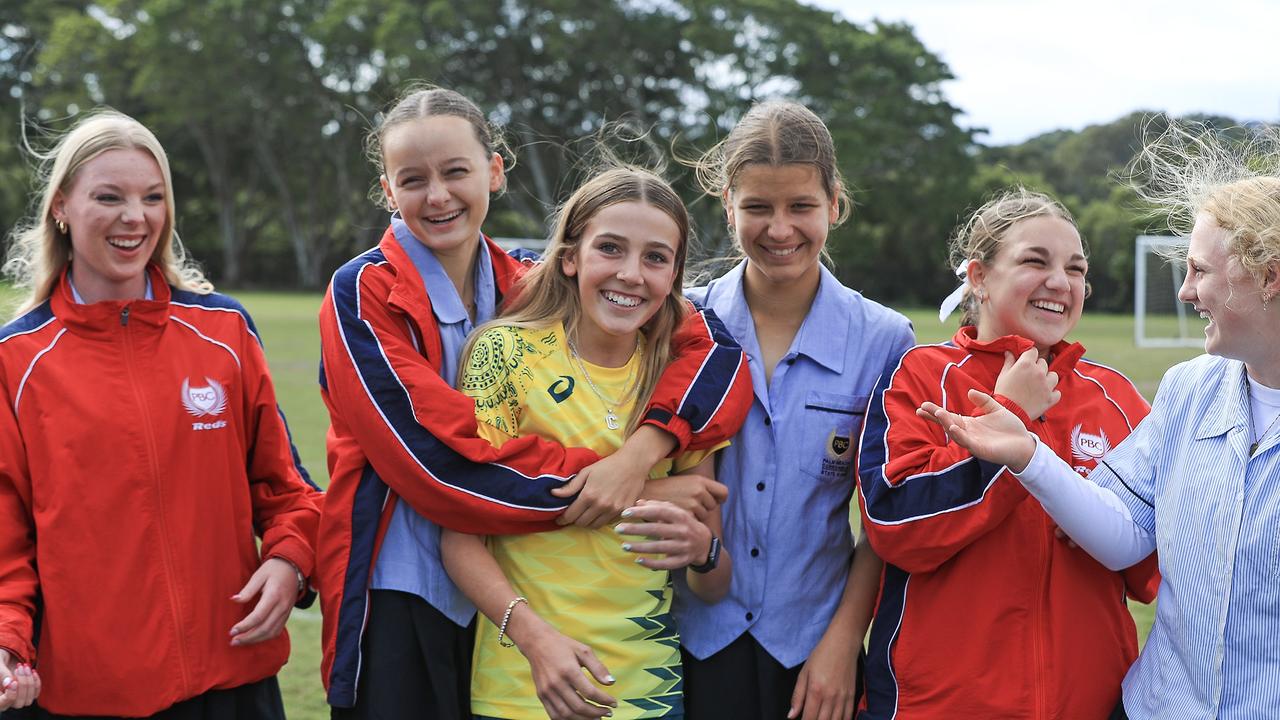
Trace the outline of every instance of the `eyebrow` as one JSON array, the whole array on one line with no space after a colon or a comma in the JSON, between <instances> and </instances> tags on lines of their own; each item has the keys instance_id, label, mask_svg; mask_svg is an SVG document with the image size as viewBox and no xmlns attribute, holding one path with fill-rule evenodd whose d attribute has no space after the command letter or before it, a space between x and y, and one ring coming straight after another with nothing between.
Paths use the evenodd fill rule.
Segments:
<instances>
[{"instance_id":1,"label":"eyebrow","mask_svg":"<svg viewBox=\"0 0 1280 720\"><path fill-rule=\"evenodd\" d=\"M808 202L819 203L823 200L817 195L808 194L794 196L784 199L787 203L802 202ZM756 196L748 196L741 197L739 202L743 204L769 202L767 198Z\"/></svg>"},{"instance_id":2,"label":"eyebrow","mask_svg":"<svg viewBox=\"0 0 1280 720\"><path fill-rule=\"evenodd\" d=\"M1024 249L1046 258L1050 256L1051 254L1048 249L1040 246L1031 246ZM1074 253L1070 256L1069 261L1082 261L1087 262L1087 257L1079 253Z\"/></svg>"},{"instance_id":3,"label":"eyebrow","mask_svg":"<svg viewBox=\"0 0 1280 720\"><path fill-rule=\"evenodd\" d=\"M102 182L92 186L92 190L108 190L118 192L123 192L123 188L119 185L113 182ZM164 189L165 187L164 182L158 182L144 188L147 192L159 189Z\"/></svg>"}]
</instances>

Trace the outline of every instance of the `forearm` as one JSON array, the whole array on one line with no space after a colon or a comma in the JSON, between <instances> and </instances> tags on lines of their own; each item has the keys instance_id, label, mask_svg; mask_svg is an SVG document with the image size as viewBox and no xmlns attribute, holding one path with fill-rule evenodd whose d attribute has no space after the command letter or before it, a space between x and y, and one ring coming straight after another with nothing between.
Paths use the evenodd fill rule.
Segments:
<instances>
[{"instance_id":1,"label":"forearm","mask_svg":"<svg viewBox=\"0 0 1280 720\"><path fill-rule=\"evenodd\" d=\"M717 603L729 592L732 576L732 556L722 544L717 566L708 572L699 573L685 567L686 582L692 592L706 603ZM719 510L709 514L706 524L715 537L723 538L723 530Z\"/></svg>"},{"instance_id":2,"label":"forearm","mask_svg":"<svg viewBox=\"0 0 1280 720\"><path fill-rule=\"evenodd\" d=\"M1156 545L1154 536L1135 523L1127 506L1113 493L1080 476L1048 447L1037 439L1035 452L1026 468L1015 475L1068 536L1102 564L1113 570L1120 570L1135 564L1151 554Z\"/></svg>"},{"instance_id":3,"label":"forearm","mask_svg":"<svg viewBox=\"0 0 1280 720\"><path fill-rule=\"evenodd\" d=\"M653 424L643 424L632 433L615 453L636 466L644 469L645 473L656 464L676 450L678 441L675 436Z\"/></svg>"}]
</instances>

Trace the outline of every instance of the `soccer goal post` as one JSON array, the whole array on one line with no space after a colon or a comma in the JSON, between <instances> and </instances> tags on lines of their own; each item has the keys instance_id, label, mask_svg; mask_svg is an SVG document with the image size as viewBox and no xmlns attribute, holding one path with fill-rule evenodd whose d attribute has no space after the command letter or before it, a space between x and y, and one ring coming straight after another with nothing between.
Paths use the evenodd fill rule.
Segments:
<instances>
[{"instance_id":1,"label":"soccer goal post","mask_svg":"<svg viewBox=\"0 0 1280 720\"><path fill-rule=\"evenodd\" d=\"M1203 325L1192 307L1178 299L1177 294L1185 272L1185 261L1178 258L1187 244L1187 238L1142 235L1137 237L1135 246L1134 329L1135 345L1140 348L1167 347L1195 347L1204 344Z\"/></svg>"}]
</instances>

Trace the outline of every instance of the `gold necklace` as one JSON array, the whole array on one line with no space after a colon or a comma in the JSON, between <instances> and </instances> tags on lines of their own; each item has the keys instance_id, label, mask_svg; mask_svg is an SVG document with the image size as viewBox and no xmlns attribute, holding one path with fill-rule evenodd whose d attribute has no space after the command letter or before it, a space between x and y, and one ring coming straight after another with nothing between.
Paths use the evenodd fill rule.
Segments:
<instances>
[{"instance_id":1,"label":"gold necklace","mask_svg":"<svg viewBox=\"0 0 1280 720\"><path fill-rule=\"evenodd\" d=\"M616 430L620 428L616 408L630 400L637 388L635 381L635 370L634 366L626 381L628 388L624 395L616 400L609 399L596 385L587 371L573 341L566 337L571 356L587 383L590 389L601 401L606 407L606 413L604 417L606 427L611 430ZM640 348L640 337L637 336L636 349Z\"/></svg>"}]
</instances>

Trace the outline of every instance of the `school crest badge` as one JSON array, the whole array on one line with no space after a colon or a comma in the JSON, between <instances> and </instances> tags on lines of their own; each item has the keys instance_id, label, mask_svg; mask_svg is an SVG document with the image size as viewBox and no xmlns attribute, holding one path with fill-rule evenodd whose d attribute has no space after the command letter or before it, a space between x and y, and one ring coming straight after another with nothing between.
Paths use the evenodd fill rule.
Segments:
<instances>
[{"instance_id":1,"label":"school crest badge","mask_svg":"<svg viewBox=\"0 0 1280 720\"><path fill-rule=\"evenodd\" d=\"M187 412L194 417L216 416L225 411L227 403L227 396L223 386L213 379L205 377L206 386L191 387L188 377L183 380L181 391L181 401Z\"/></svg>"},{"instance_id":2,"label":"school crest badge","mask_svg":"<svg viewBox=\"0 0 1280 720\"><path fill-rule=\"evenodd\" d=\"M1112 448L1104 430L1100 428L1097 434L1083 433L1082 424L1077 424L1072 432L1071 437L1072 456L1079 462L1097 461L1104 457Z\"/></svg>"}]
</instances>

